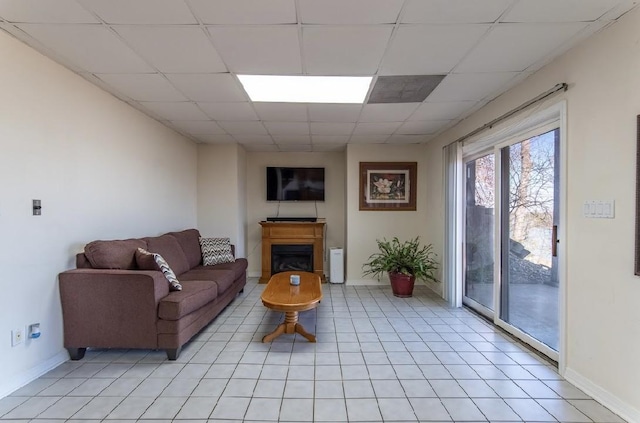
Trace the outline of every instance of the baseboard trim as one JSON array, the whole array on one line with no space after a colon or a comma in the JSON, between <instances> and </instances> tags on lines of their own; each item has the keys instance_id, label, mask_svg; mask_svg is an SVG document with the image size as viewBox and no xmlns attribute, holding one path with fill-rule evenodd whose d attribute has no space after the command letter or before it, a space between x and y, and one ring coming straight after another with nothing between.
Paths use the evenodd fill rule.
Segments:
<instances>
[{"instance_id":1,"label":"baseboard trim","mask_svg":"<svg viewBox=\"0 0 640 423\"><path fill-rule=\"evenodd\" d=\"M248 277L253 277L251 278L260 277L262 276L262 273L258 271L256 272L248 272Z\"/></svg>"},{"instance_id":2,"label":"baseboard trim","mask_svg":"<svg viewBox=\"0 0 640 423\"><path fill-rule=\"evenodd\" d=\"M68 360L69 356L66 350L62 350L56 355L42 363L30 369L23 373L14 376L8 381L4 381L0 383L0 398L3 398L8 395L26 385L46 373Z\"/></svg>"},{"instance_id":3,"label":"baseboard trim","mask_svg":"<svg viewBox=\"0 0 640 423\"><path fill-rule=\"evenodd\" d=\"M566 368L564 378L589 395L594 399L628 422L640 422L640 411L617 397L610 392L596 384L576 371L570 368Z\"/></svg>"}]
</instances>

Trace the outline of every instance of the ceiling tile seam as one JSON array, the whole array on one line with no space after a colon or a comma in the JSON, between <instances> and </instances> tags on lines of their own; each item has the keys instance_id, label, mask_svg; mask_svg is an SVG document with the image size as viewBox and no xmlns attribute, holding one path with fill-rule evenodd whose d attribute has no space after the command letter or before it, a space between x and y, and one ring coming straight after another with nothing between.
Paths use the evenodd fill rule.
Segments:
<instances>
[{"instance_id":1,"label":"ceiling tile seam","mask_svg":"<svg viewBox=\"0 0 640 423\"><path fill-rule=\"evenodd\" d=\"M460 59L446 74L452 74L457 73L456 70L460 65L462 63L466 60L466 58L470 56L473 51L485 40L494 29L500 25L499 21L488 25L487 29L478 39L467 51Z\"/></svg>"},{"instance_id":2,"label":"ceiling tile seam","mask_svg":"<svg viewBox=\"0 0 640 423\"><path fill-rule=\"evenodd\" d=\"M514 0L516 1L511 0L510 3L496 19L493 23L493 24L497 24L501 22L511 11L520 0Z\"/></svg>"}]
</instances>

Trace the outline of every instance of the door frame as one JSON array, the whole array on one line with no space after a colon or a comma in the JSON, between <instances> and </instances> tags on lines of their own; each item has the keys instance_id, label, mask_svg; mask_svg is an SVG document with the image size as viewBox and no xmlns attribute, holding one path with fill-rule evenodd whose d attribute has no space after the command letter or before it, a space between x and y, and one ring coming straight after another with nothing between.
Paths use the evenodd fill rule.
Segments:
<instances>
[{"instance_id":1,"label":"door frame","mask_svg":"<svg viewBox=\"0 0 640 423\"><path fill-rule=\"evenodd\" d=\"M465 142L462 149L461 162L463 166L468 161L481 156L492 149L495 156L495 165L496 191L494 237L494 255L496 262L496 271L494 271L494 310L492 311L475 302L479 306L493 315L492 320L499 327L557 361L559 374L563 376L566 370L566 325L567 303L566 299L567 237L567 107L566 100L562 100L544 109L540 107L526 118L512 119L503 127L484 137ZM529 137L541 134L553 128L559 128L559 138L560 150L558 179L559 183L559 198L558 259L558 280L559 284L558 301L558 348L557 352L529 335L500 319L500 307L501 279L499 270L501 241L501 212L500 208L501 194L500 176L501 171L500 148L519 142ZM458 266L461 276L458 281L460 291L464 292L464 251L462 247ZM463 214L464 201L460 201L460 210ZM460 234L464 233L464 218L461 229ZM472 301L466 296L466 301Z\"/></svg>"}]
</instances>

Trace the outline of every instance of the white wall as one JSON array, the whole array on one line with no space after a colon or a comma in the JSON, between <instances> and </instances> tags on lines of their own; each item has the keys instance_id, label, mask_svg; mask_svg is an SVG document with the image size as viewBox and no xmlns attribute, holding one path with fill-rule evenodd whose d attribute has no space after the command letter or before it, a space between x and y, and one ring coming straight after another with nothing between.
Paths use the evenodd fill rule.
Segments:
<instances>
[{"instance_id":1,"label":"white wall","mask_svg":"<svg viewBox=\"0 0 640 423\"><path fill-rule=\"evenodd\" d=\"M600 400L630 421L640 421L640 366L637 361L640 356L640 278L634 275L634 262L636 115L640 114L640 8L622 17L619 22L588 40L545 67L522 83L428 145L428 180L430 192L428 231L430 238L442 240L444 226L442 194L442 146L465 134L561 82L569 82L570 90L554 97L555 101L567 99L567 137L567 198L561 199L567 203L567 240L561 240L560 248L567 248L567 280L566 377ZM615 219L587 219L581 216L583 201L611 199L616 200Z\"/></svg>"},{"instance_id":2,"label":"white wall","mask_svg":"<svg viewBox=\"0 0 640 423\"><path fill-rule=\"evenodd\" d=\"M427 162L426 147L422 145L361 145L348 145L347 152L347 222L346 279L348 284L388 284L388 278L384 278L380 281L362 275L362 265L371 254L378 251L376 240L384 238L391 239L396 236L402 241L419 236L421 243L428 244L434 241L426 229L432 211L427 209L427 204L431 201L427 194ZM417 186L416 211L359 211L359 162L378 161L417 162Z\"/></svg>"},{"instance_id":3,"label":"white wall","mask_svg":"<svg viewBox=\"0 0 640 423\"><path fill-rule=\"evenodd\" d=\"M249 271L252 276L259 276L261 271L261 227L259 223L268 217L278 215L278 202L266 202L266 167L270 166L309 167L325 167L325 202L280 202L279 215L295 217L308 216L316 216L315 204L317 204L318 217L325 218L327 223L326 228L325 249L332 247L345 247L345 152L309 153L272 153L246 152L246 175L247 239L247 256L249 260ZM325 275L329 271L325 265Z\"/></svg>"},{"instance_id":4,"label":"white wall","mask_svg":"<svg viewBox=\"0 0 640 423\"><path fill-rule=\"evenodd\" d=\"M236 248L236 257L244 257L246 238L245 232L246 220L245 190L246 180L246 160L244 148L238 144L218 145L208 145L200 144L198 148L198 226L202 236L213 237L229 237Z\"/></svg>"},{"instance_id":5,"label":"white wall","mask_svg":"<svg viewBox=\"0 0 640 423\"><path fill-rule=\"evenodd\" d=\"M166 231L196 227L196 148L194 144L0 31L0 91L2 95L0 106L0 262L2 294L0 300L0 398L67 358L63 348L61 311L57 279L58 272L75 267L74 255L92 240L156 235ZM36 322L41 323L42 337L11 348L10 331ZM42 199L42 217L31 216L31 199Z\"/></svg>"}]
</instances>

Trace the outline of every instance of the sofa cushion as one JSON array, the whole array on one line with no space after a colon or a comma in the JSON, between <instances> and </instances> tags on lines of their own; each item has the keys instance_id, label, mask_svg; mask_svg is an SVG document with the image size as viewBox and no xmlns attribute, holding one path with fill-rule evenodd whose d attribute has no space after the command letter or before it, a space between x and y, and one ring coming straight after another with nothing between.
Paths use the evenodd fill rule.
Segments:
<instances>
[{"instance_id":1,"label":"sofa cushion","mask_svg":"<svg viewBox=\"0 0 640 423\"><path fill-rule=\"evenodd\" d=\"M175 237L180 245L189 263L189 268L193 268L202 263L202 255L199 241L200 235L199 231L196 229L190 229L178 232L171 232L168 234Z\"/></svg>"},{"instance_id":2,"label":"sofa cushion","mask_svg":"<svg viewBox=\"0 0 640 423\"><path fill-rule=\"evenodd\" d=\"M156 237L146 238L147 244L147 250L152 253L157 253L162 256L177 275L180 275L190 269L190 268L187 258L175 237L171 235L166 234Z\"/></svg>"},{"instance_id":3,"label":"sofa cushion","mask_svg":"<svg viewBox=\"0 0 640 423\"><path fill-rule=\"evenodd\" d=\"M99 240L91 242L85 246L85 256L93 268L102 269L122 269L127 270L136 269L135 253L138 248L147 248L147 243L141 239L127 239L125 240L113 240L105 241Z\"/></svg>"},{"instance_id":4,"label":"sofa cushion","mask_svg":"<svg viewBox=\"0 0 640 423\"><path fill-rule=\"evenodd\" d=\"M235 259L232 252L230 240L229 238L204 238L200 237L200 244L202 252L203 264L205 266L210 266L223 263L233 262Z\"/></svg>"},{"instance_id":5,"label":"sofa cushion","mask_svg":"<svg viewBox=\"0 0 640 423\"><path fill-rule=\"evenodd\" d=\"M161 300L159 306L158 315L161 319L168 320L177 320L195 311L216 299L218 295L218 287L213 281L207 280L194 280L184 283L182 291L176 292L172 292Z\"/></svg>"},{"instance_id":6,"label":"sofa cushion","mask_svg":"<svg viewBox=\"0 0 640 423\"><path fill-rule=\"evenodd\" d=\"M209 269L222 270L229 270L233 271L236 279L242 276L245 272L248 266L248 261L244 258L237 258L234 262L228 263L224 263L218 264L214 266L198 266L191 269L191 271L198 270L205 270Z\"/></svg>"},{"instance_id":7,"label":"sofa cushion","mask_svg":"<svg viewBox=\"0 0 640 423\"><path fill-rule=\"evenodd\" d=\"M212 280L218 285L218 293L221 294L231 287L236 279L233 271L229 270L221 270L204 267L198 267L197 270L191 270L181 275L180 278L185 284L189 281L200 280Z\"/></svg>"}]
</instances>

